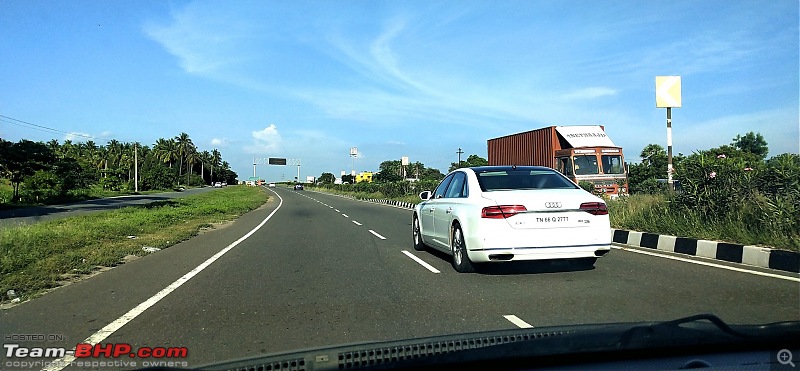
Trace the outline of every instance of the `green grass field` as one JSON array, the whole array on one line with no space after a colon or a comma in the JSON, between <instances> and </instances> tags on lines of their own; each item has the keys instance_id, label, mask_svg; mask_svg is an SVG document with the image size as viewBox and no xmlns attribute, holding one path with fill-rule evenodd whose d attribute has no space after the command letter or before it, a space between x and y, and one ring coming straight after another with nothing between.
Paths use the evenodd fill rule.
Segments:
<instances>
[{"instance_id":1,"label":"green grass field","mask_svg":"<svg viewBox=\"0 0 800 371\"><path fill-rule=\"evenodd\" d=\"M165 248L196 235L203 228L209 228L215 223L231 220L264 204L268 199L267 191L258 187L231 186L217 191L145 205L128 207L116 210L66 218L29 225L0 229L0 292L5 302L9 299L5 294L11 288L21 297L28 298L46 289L58 286L60 281L77 274L87 274L101 267L112 267L121 263L126 256L148 254L142 250L143 246ZM133 240L127 236L137 236Z\"/></svg>"}]
</instances>

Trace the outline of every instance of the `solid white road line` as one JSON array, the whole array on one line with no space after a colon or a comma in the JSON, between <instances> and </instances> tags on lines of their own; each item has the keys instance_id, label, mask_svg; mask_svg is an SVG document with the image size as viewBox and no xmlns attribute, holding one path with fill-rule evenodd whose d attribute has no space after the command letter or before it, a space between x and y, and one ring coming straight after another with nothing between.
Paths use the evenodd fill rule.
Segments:
<instances>
[{"instance_id":1,"label":"solid white road line","mask_svg":"<svg viewBox=\"0 0 800 371\"><path fill-rule=\"evenodd\" d=\"M532 328L533 326L514 315L504 315L503 317L512 323L520 328Z\"/></svg>"},{"instance_id":2,"label":"solid white road line","mask_svg":"<svg viewBox=\"0 0 800 371\"><path fill-rule=\"evenodd\" d=\"M408 251L403 249L402 253L404 254L424 267L430 271L434 273L440 273L440 271L435 268L422 260Z\"/></svg>"},{"instance_id":3,"label":"solid white road line","mask_svg":"<svg viewBox=\"0 0 800 371\"><path fill-rule=\"evenodd\" d=\"M148 299L135 307L117 319L84 340L82 343L87 343L93 345L98 344L152 306L212 264L226 253L251 236L263 226L281 207L283 202L282 198L275 191L271 191L280 199L279 205L259 224L249 232L220 251ZM57 371L61 370L72 363L76 358L72 355L67 355L50 363L50 366L42 369L44 371Z\"/></svg>"},{"instance_id":4,"label":"solid white road line","mask_svg":"<svg viewBox=\"0 0 800 371\"><path fill-rule=\"evenodd\" d=\"M782 279L796 282L800 282L800 278L781 275L757 271L724 265L698 260L684 258L665 254L630 248L617 246L612 246L612 248L619 249L625 251L660 257L690 263L725 269L740 272L774 278Z\"/></svg>"},{"instance_id":5,"label":"solid white road line","mask_svg":"<svg viewBox=\"0 0 800 371\"><path fill-rule=\"evenodd\" d=\"M379 234L373 230L370 230L368 231L377 237L383 240L387 239L383 236Z\"/></svg>"},{"instance_id":6,"label":"solid white road line","mask_svg":"<svg viewBox=\"0 0 800 371\"><path fill-rule=\"evenodd\" d=\"M354 220L352 222L357 225L359 226L363 225L362 224Z\"/></svg>"}]
</instances>

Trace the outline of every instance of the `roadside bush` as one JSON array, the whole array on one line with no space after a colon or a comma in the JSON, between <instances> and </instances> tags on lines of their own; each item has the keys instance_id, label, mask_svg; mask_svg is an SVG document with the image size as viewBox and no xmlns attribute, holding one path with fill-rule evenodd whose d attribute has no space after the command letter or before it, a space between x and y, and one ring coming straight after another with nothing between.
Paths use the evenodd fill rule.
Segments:
<instances>
[{"instance_id":1,"label":"roadside bush","mask_svg":"<svg viewBox=\"0 0 800 371\"><path fill-rule=\"evenodd\" d=\"M29 201L36 202L44 202L50 199L54 199L62 194L62 184L60 179L56 174L51 171L39 170L25 180L23 188L23 198Z\"/></svg>"},{"instance_id":2,"label":"roadside bush","mask_svg":"<svg viewBox=\"0 0 800 371\"><path fill-rule=\"evenodd\" d=\"M681 181L683 191L675 196L669 204L671 213L699 220L706 225L717 225L711 233L724 235L733 240L751 243L762 241L775 241L785 246L798 247L800 238L800 155L784 154L772 158L765 163L758 163L746 158L728 156L723 153L708 151L694 154L688 157L677 170L677 179Z\"/></svg>"},{"instance_id":3,"label":"roadside bush","mask_svg":"<svg viewBox=\"0 0 800 371\"><path fill-rule=\"evenodd\" d=\"M140 190L169 189L175 184L175 175L173 170L162 164L153 164L143 169L141 178Z\"/></svg>"},{"instance_id":4,"label":"roadside bush","mask_svg":"<svg viewBox=\"0 0 800 371\"><path fill-rule=\"evenodd\" d=\"M753 198L754 189L753 178L756 170L744 164L744 160L724 157L724 154L714 155L708 152L699 152L686 158L678 169L676 178L681 182L683 191L677 197L677 206L700 213L707 218L717 218L726 216L733 211L741 209L747 201Z\"/></svg>"},{"instance_id":5,"label":"roadside bush","mask_svg":"<svg viewBox=\"0 0 800 371\"><path fill-rule=\"evenodd\" d=\"M667 183L663 182L659 182L656 178L651 178L643 181L639 183L631 183L630 188L630 194L662 194L668 191L668 187Z\"/></svg>"}]
</instances>

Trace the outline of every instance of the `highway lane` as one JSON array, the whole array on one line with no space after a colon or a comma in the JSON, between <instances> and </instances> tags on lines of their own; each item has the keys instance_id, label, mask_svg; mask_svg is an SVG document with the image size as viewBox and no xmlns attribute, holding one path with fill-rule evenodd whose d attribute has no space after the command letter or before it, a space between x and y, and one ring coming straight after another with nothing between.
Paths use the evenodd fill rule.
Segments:
<instances>
[{"instance_id":1,"label":"highway lane","mask_svg":"<svg viewBox=\"0 0 800 371\"><path fill-rule=\"evenodd\" d=\"M24 224L28 224L88 213L108 210L135 205L140 205L207 192L216 189L211 187L204 188L194 188L179 192L168 192L145 195L131 195L89 200L68 204L41 206L4 210L0 210L0 228Z\"/></svg>"},{"instance_id":2,"label":"highway lane","mask_svg":"<svg viewBox=\"0 0 800 371\"><path fill-rule=\"evenodd\" d=\"M800 292L798 283L616 250L598 261L594 269L548 264L527 264L475 274L456 274L445 255L412 250L410 231L411 211L312 192L277 189L284 204L263 227L186 283L108 337L104 342L122 342L137 346L188 346L191 365L264 353L371 340L385 340L443 334L513 328L526 323L535 327L562 324L653 320L667 320L699 313L713 313L732 323L757 323L800 319ZM63 344L73 346L164 287L254 227L279 205L276 197L266 208L246 215L230 227L204 235L3 312L0 321L4 333L61 333L70 336ZM408 256L412 255L437 271L433 272Z\"/></svg>"}]
</instances>

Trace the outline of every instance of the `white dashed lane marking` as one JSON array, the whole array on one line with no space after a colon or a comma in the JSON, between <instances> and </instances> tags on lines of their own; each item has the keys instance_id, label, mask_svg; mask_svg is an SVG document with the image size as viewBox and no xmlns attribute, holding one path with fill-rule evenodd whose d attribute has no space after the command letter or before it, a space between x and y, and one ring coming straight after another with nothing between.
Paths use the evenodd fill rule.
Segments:
<instances>
[{"instance_id":1,"label":"white dashed lane marking","mask_svg":"<svg viewBox=\"0 0 800 371\"><path fill-rule=\"evenodd\" d=\"M440 273L440 271L435 268L418 257L406 250L404 250L401 252L433 273Z\"/></svg>"},{"instance_id":2,"label":"white dashed lane marking","mask_svg":"<svg viewBox=\"0 0 800 371\"><path fill-rule=\"evenodd\" d=\"M371 230L368 231L377 237L383 240L387 239L383 236L379 234L373 230L369 229Z\"/></svg>"},{"instance_id":3,"label":"white dashed lane marking","mask_svg":"<svg viewBox=\"0 0 800 371\"><path fill-rule=\"evenodd\" d=\"M504 315L503 317L515 325L520 328L532 328L533 326L524 321L518 317L514 315Z\"/></svg>"}]
</instances>

